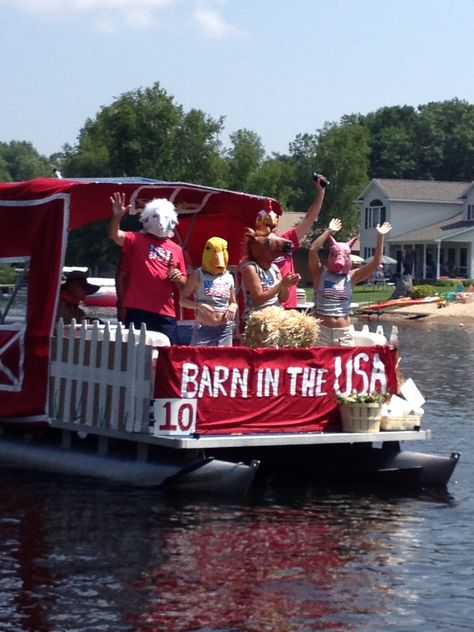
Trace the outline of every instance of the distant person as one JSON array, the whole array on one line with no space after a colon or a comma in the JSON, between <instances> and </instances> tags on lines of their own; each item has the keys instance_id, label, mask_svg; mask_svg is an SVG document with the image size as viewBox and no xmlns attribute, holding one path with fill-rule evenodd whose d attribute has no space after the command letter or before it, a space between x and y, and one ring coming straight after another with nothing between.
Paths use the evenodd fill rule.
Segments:
<instances>
[{"instance_id":1,"label":"distant person","mask_svg":"<svg viewBox=\"0 0 474 632\"><path fill-rule=\"evenodd\" d=\"M319 345L324 346L341 345L354 345L353 328L351 317L351 304L353 287L359 283L371 277L377 269L382 259L384 243L384 237L391 229L391 224L387 222L376 227L377 237L375 252L372 261L353 270L351 256L351 246L358 237L354 237L346 243L336 242L333 235L341 230L342 224L339 219L332 219L328 227L312 244L309 251L309 266L313 281L314 295L314 316L320 320ZM326 266L322 263L319 252L323 247L327 239L329 241L330 249Z\"/></svg>"},{"instance_id":2,"label":"distant person","mask_svg":"<svg viewBox=\"0 0 474 632\"><path fill-rule=\"evenodd\" d=\"M303 239L308 233L318 218L324 198L325 192L325 188L328 182L325 177L316 173L313 180L315 189L315 196L313 201L302 220L298 224L281 235L282 238L291 241L293 245L293 250L291 254L284 255L275 260L275 264L279 267L282 277L286 275L291 275L295 273L293 256L293 252L299 248ZM256 219L255 230L258 232L271 232L278 234L276 231L278 224L278 216L269 206L259 212ZM291 285L288 290L288 299L282 302L282 306L286 308L297 308L297 285Z\"/></svg>"},{"instance_id":3,"label":"distant person","mask_svg":"<svg viewBox=\"0 0 474 632\"><path fill-rule=\"evenodd\" d=\"M89 283L86 272L79 270L72 270L63 274L60 292L59 301L56 316L56 320L62 318L65 324L70 324L73 319L78 323L87 322L88 318L86 313L80 305L88 295L93 294L99 290L100 286Z\"/></svg>"},{"instance_id":4,"label":"distant person","mask_svg":"<svg viewBox=\"0 0 474 632\"><path fill-rule=\"evenodd\" d=\"M119 299L124 312L124 322L126 326L133 324L138 330L143 322L147 329L164 333L170 340L171 344L178 344L178 332L175 305L175 294L184 288L187 280L186 268L182 248L171 240L178 221L174 206L168 199L154 199L146 204L140 216L143 229L139 231L124 231L120 229L121 218L130 210L125 205L125 194L117 192L111 196L113 214L109 226L108 235L122 250L122 263L120 272L127 281L119 291L124 293Z\"/></svg>"},{"instance_id":5,"label":"distant person","mask_svg":"<svg viewBox=\"0 0 474 632\"><path fill-rule=\"evenodd\" d=\"M227 241L218 237L212 237L207 241L203 251L201 267L194 271L189 275L187 284L181 294L180 303L183 307L195 309L195 318L190 345L198 346L233 346L233 329L237 306L233 275L227 270L228 258Z\"/></svg>"}]
</instances>

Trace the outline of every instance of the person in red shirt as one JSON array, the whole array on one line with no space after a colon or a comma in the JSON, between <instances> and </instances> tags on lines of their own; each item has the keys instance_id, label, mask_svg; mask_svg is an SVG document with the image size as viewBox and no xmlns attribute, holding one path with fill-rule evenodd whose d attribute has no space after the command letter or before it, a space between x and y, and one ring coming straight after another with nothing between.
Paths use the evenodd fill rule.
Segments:
<instances>
[{"instance_id":1,"label":"person in red shirt","mask_svg":"<svg viewBox=\"0 0 474 632\"><path fill-rule=\"evenodd\" d=\"M121 301L125 314L124 324L128 326L132 323L138 330L143 322L147 329L164 333L170 340L171 344L178 343L178 335L175 305L175 294L184 288L187 278L185 261L182 249L171 238L178 220L173 204L167 199L154 199L147 203L139 218L144 228L140 231L124 231L120 229L121 218L128 212L130 207L125 205L125 194L116 192L111 197L113 212L109 225L108 235L122 250L122 273L126 274L127 281L124 286Z\"/></svg>"},{"instance_id":2,"label":"person in red shirt","mask_svg":"<svg viewBox=\"0 0 474 632\"><path fill-rule=\"evenodd\" d=\"M293 252L300 247L302 241L318 218L323 202L327 180L321 174L313 180L315 188L315 196L313 201L302 220L295 226L279 236L293 243ZM259 232L266 229L276 233L278 222L278 216L270 209L262 209L257 216L255 229ZM280 269L282 277L286 275L295 273L294 263L292 255L286 255L278 258L275 262ZM297 304L297 287L295 285L289 288L289 295L287 300L282 303L282 306L286 308L296 308Z\"/></svg>"}]
</instances>

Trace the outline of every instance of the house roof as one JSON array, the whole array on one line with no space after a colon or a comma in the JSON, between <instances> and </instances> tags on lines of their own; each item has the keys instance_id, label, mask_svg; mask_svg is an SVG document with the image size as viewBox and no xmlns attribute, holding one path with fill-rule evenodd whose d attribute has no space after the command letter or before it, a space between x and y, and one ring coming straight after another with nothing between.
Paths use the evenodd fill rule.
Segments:
<instances>
[{"instance_id":1,"label":"house roof","mask_svg":"<svg viewBox=\"0 0 474 632\"><path fill-rule=\"evenodd\" d=\"M474 229L474 221L467 221L462 219L463 214L459 213L449 218L433 224L418 228L418 229L386 238L386 243L397 243L402 242L406 243L413 242L432 242L436 240L445 240L452 236Z\"/></svg>"},{"instance_id":2,"label":"house roof","mask_svg":"<svg viewBox=\"0 0 474 632\"><path fill-rule=\"evenodd\" d=\"M360 202L373 185L378 185L389 200L431 201L442 202L458 202L460 198L470 186L471 182L453 182L420 180L384 179L373 179L359 197Z\"/></svg>"},{"instance_id":3,"label":"house roof","mask_svg":"<svg viewBox=\"0 0 474 632\"><path fill-rule=\"evenodd\" d=\"M286 211L279 217L278 224L278 233L281 234L287 231L292 228L301 221L304 217L306 213L300 212Z\"/></svg>"}]
</instances>

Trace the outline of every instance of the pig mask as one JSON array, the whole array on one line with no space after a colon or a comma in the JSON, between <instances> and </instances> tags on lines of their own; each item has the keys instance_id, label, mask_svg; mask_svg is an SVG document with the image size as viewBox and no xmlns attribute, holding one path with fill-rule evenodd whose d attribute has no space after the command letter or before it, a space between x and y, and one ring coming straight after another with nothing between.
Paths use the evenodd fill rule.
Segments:
<instances>
[{"instance_id":1,"label":"pig mask","mask_svg":"<svg viewBox=\"0 0 474 632\"><path fill-rule=\"evenodd\" d=\"M352 267L352 261L350 256L351 252L351 248L357 239L357 236L353 237L347 242L338 242L330 235L328 239L330 246L328 261L328 270L332 273L339 275L347 275L350 271Z\"/></svg>"}]
</instances>

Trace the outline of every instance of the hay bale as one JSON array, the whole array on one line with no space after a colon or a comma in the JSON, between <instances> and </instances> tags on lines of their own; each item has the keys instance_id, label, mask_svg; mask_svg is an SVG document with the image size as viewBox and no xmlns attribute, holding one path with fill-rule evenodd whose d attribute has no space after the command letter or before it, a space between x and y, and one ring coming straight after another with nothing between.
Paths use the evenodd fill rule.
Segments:
<instances>
[{"instance_id":1,"label":"hay bale","mask_svg":"<svg viewBox=\"0 0 474 632\"><path fill-rule=\"evenodd\" d=\"M291 309L287 310L280 307L272 306L260 310L256 310L251 313L245 325L243 344L251 348L267 347L286 348L304 348L315 346L319 333L319 321L311 315Z\"/></svg>"}]
</instances>

